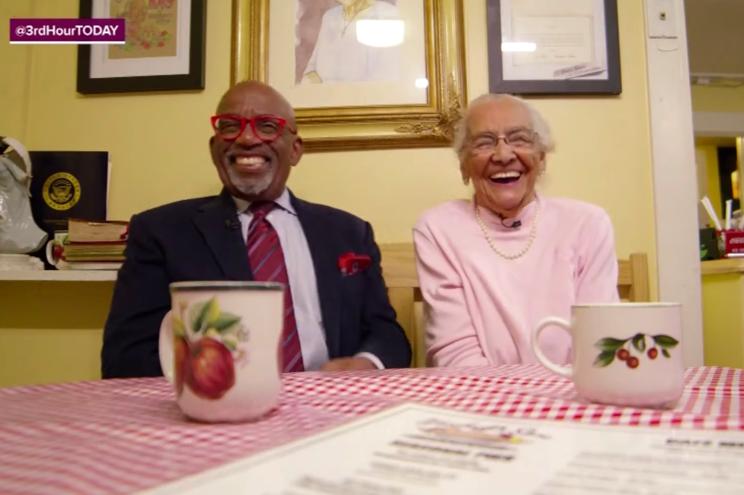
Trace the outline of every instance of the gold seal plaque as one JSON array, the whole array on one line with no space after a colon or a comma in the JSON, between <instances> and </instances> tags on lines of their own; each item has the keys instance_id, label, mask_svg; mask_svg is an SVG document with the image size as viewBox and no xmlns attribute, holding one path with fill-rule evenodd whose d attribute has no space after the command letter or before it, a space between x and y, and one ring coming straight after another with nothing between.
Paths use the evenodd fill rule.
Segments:
<instances>
[{"instance_id":1,"label":"gold seal plaque","mask_svg":"<svg viewBox=\"0 0 744 495\"><path fill-rule=\"evenodd\" d=\"M59 172L49 176L44 183L42 190L44 202L52 209L61 211L68 210L77 204L81 195L81 188L80 183L74 175L66 172Z\"/></svg>"}]
</instances>

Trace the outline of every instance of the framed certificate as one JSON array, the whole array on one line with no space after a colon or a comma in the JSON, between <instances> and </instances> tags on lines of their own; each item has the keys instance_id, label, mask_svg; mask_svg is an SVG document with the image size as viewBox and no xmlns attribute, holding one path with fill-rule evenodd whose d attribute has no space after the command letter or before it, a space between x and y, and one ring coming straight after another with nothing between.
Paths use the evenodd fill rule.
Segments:
<instances>
[{"instance_id":1,"label":"framed certificate","mask_svg":"<svg viewBox=\"0 0 744 495\"><path fill-rule=\"evenodd\" d=\"M617 0L487 0L489 75L489 85L491 93L540 94L619 94L621 90L617 13Z\"/></svg>"}]
</instances>

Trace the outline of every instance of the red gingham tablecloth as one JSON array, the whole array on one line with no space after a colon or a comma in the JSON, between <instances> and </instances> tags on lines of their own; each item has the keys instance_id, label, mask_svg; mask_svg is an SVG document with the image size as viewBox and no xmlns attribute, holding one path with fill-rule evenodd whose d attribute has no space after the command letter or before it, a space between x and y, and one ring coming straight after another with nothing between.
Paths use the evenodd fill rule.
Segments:
<instances>
[{"instance_id":1,"label":"red gingham tablecloth","mask_svg":"<svg viewBox=\"0 0 744 495\"><path fill-rule=\"evenodd\" d=\"M414 402L492 415L618 425L744 430L744 370L712 367L688 369L684 394L673 410L623 408L579 402L569 381L534 365L460 369L439 368L330 373L310 372L283 375L284 390L279 408L261 421L238 424L202 424L185 420L175 403L171 387L163 378L108 380L0 389L0 494L82 494L125 493L150 488L287 442L395 404Z\"/></svg>"}]
</instances>

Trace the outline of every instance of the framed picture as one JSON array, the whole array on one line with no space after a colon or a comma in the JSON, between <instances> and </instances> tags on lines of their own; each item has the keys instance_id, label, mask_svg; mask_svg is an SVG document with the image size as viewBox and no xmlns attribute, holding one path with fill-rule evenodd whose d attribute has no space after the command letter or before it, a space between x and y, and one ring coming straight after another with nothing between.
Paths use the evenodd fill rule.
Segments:
<instances>
[{"instance_id":1,"label":"framed picture","mask_svg":"<svg viewBox=\"0 0 744 495\"><path fill-rule=\"evenodd\" d=\"M462 39L462 0L362 0L352 1L320 0L233 0L233 49L232 82L250 79L266 82L283 94L294 107L306 151L316 151L447 146L465 101L464 46Z\"/></svg>"},{"instance_id":2,"label":"framed picture","mask_svg":"<svg viewBox=\"0 0 744 495\"><path fill-rule=\"evenodd\" d=\"M489 79L490 91L494 93L539 94L619 94L621 90L617 13L617 0L487 0Z\"/></svg>"},{"instance_id":3,"label":"framed picture","mask_svg":"<svg viewBox=\"0 0 744 495\"><path fill-rule=\"evenodd\" d=\"M85 94L147 91L195 90L204 88L205 30L206 13L204 0L80 0L80 18L124 18L126 22L126 43L122 45L79 45L78 52L77 92Z\"/></svg>"}]
</instances>

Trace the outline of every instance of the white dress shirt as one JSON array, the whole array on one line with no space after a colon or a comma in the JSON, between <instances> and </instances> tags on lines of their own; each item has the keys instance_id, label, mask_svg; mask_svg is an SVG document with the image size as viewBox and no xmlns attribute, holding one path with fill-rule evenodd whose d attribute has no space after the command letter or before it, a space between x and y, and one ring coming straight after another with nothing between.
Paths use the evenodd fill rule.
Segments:
<instances>
[{"instance_id":1,"label":"white dress shirt","mask_svg":"<svg viewBox=\"0 0 744 495\"><path fill-rule=\"evenodd\" d=\"M279 207L270 211L266 217L277 233L284 256L294 308L294 312L300 341L304 368L308 371L319 369L329 358L323 325L316 279L313 262L305 235L296 213L291 203L289 191L285 188L281 195L274 201ZM246 242L248 231L253 215L248 208L250 203L239 198L234 198L237 208L244 242ZM359 357L365 357L375 364L380 370L385 366L378 357L371 353L363 352L355 355Z\"/></svg>"},{"instance_id":2,"label":"white dress shirt","mask_svg":"<svg viewBox=\"0 0 744 495\"><path fill-rule=\"evenodd\" d=\"M401 17L396 6L383 1L376 1L368 8L360 12L351 20L345 20L342 5L337 5L328 9L321 18L321 23L312 54L304 71L304 75L315 71L324 83L371 81L396 81L401 79L401 55L402 51L400 46L372 47L362 43L357 38L357 21L378 20L400 20Z\"/></svg>"}]
</instances>

